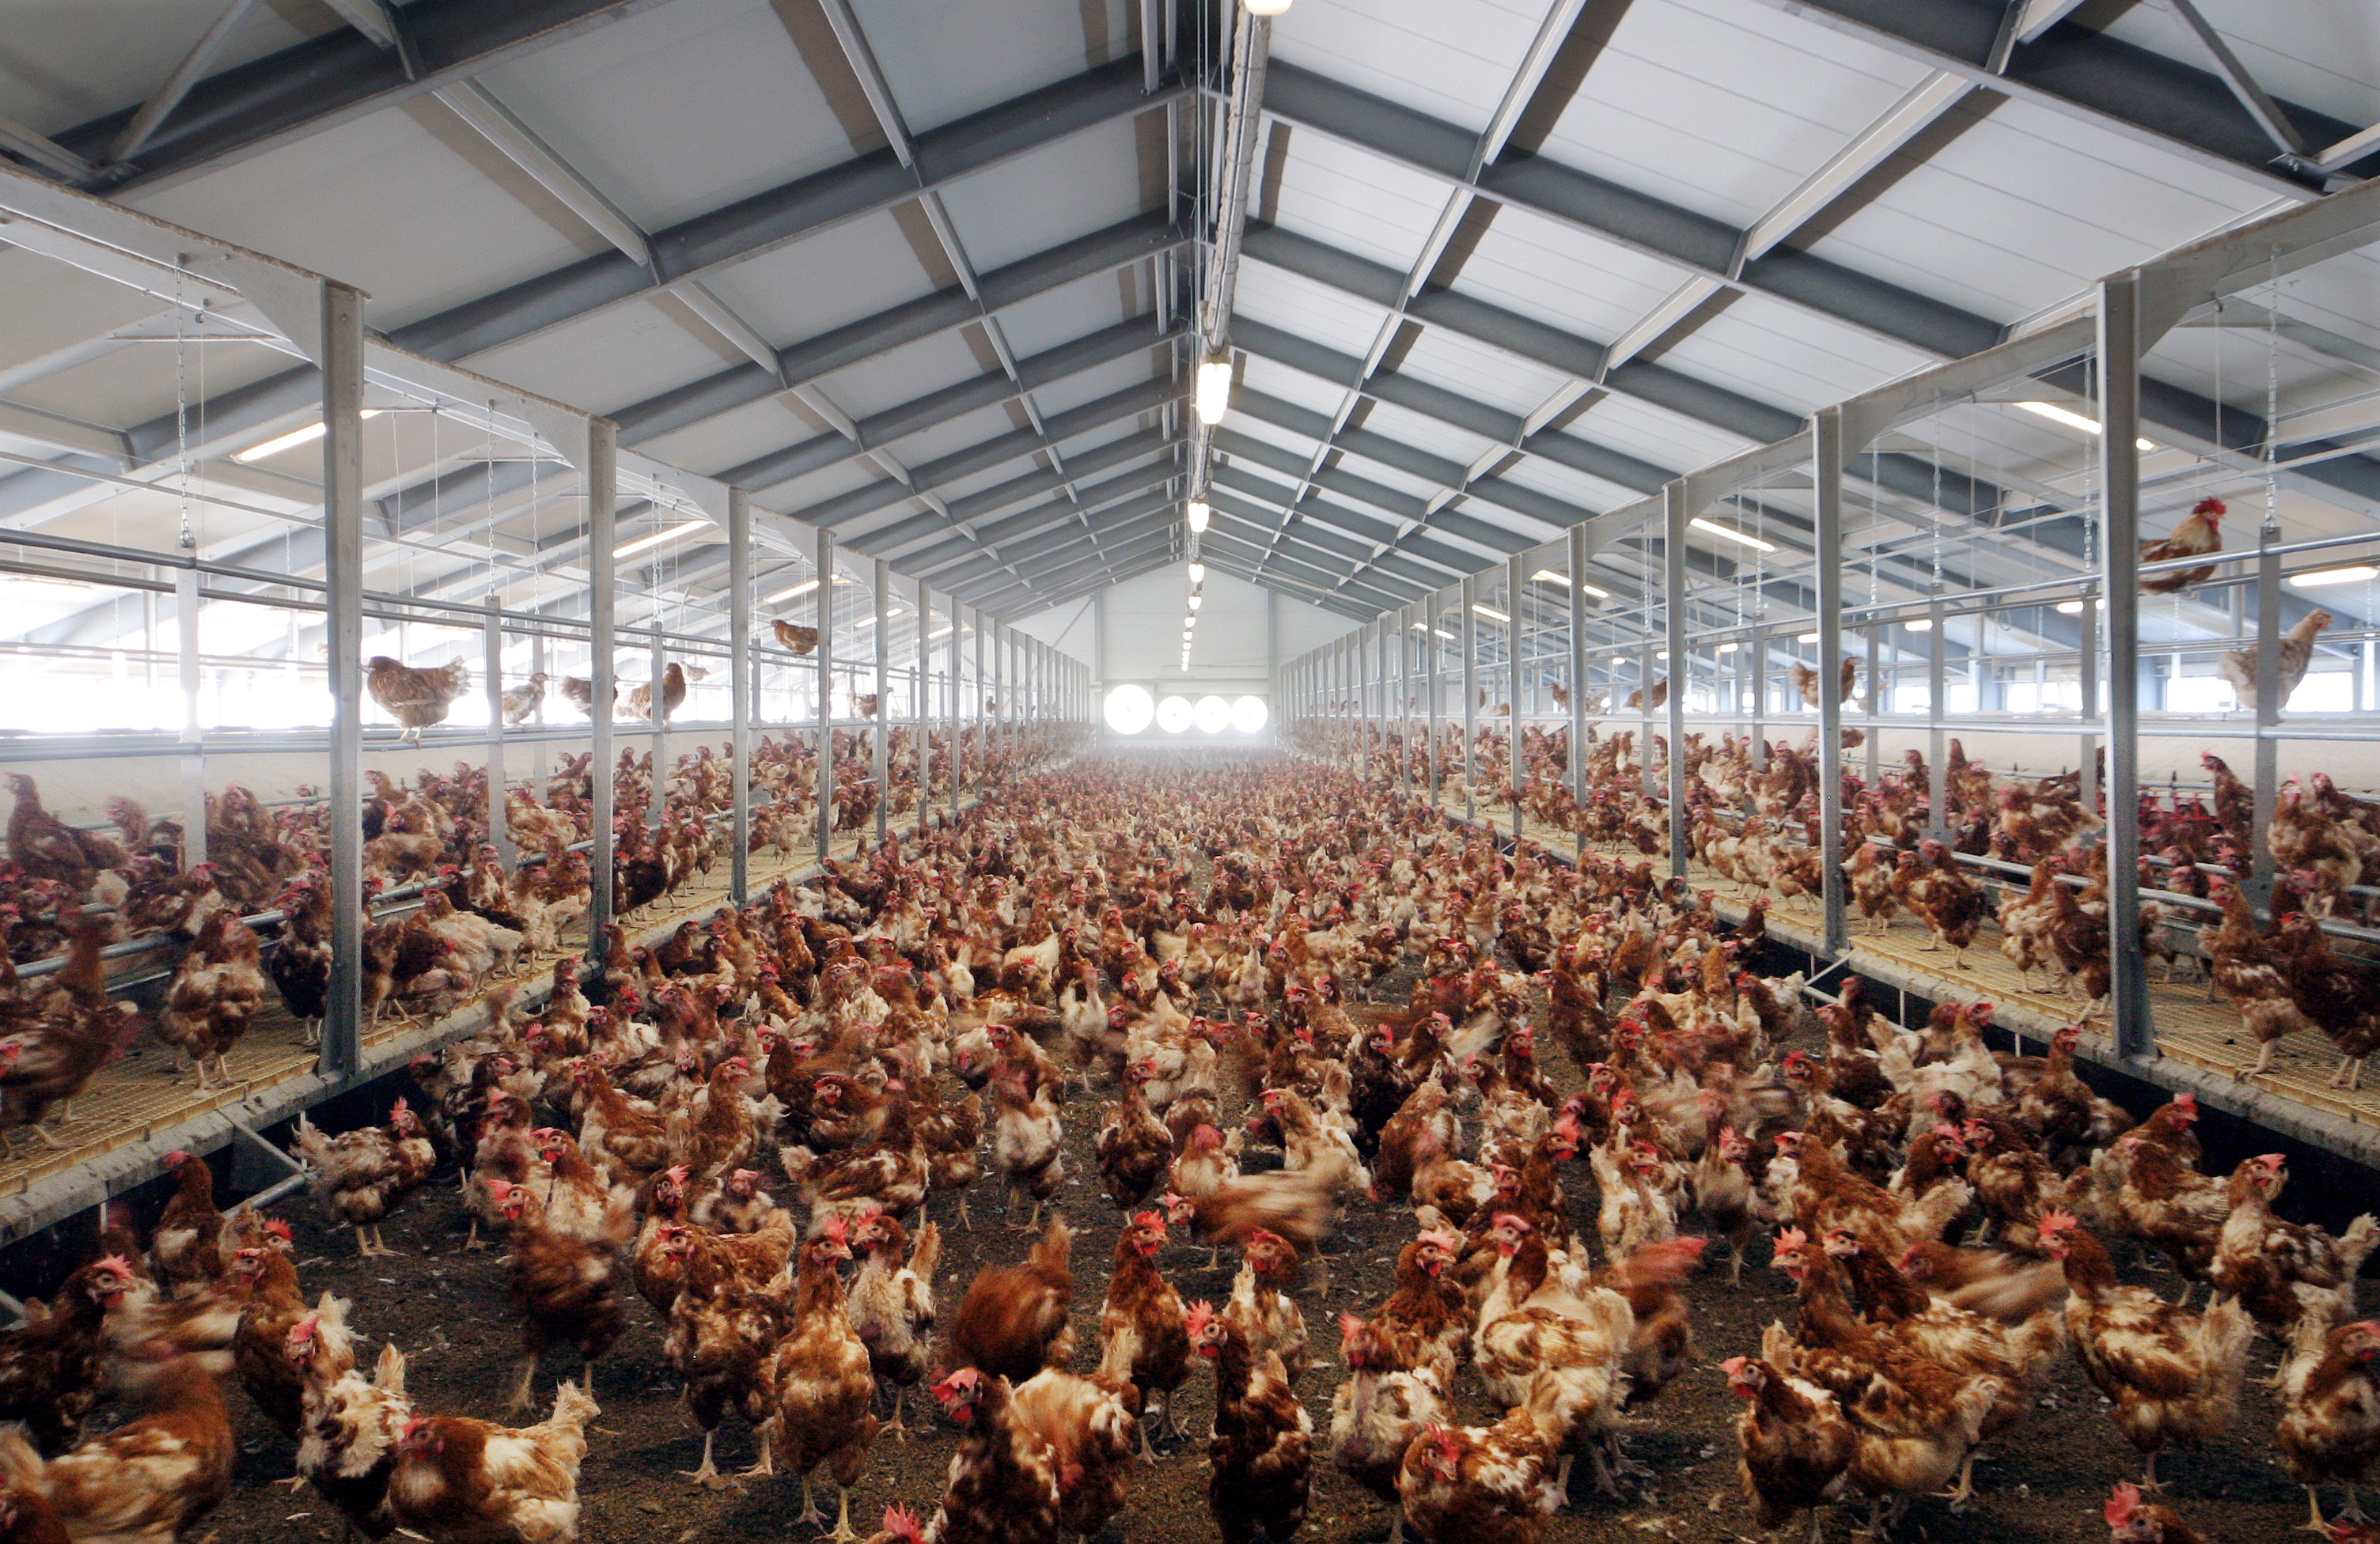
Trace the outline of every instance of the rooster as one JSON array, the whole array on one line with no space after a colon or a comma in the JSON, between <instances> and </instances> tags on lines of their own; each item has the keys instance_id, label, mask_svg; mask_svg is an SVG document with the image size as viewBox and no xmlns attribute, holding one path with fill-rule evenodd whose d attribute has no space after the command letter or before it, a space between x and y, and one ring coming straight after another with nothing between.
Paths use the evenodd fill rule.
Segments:
<instances>
[{"instance_id":1,"label":"rooster","mask_svg":"<svg viewBox=\"0 0 2380 1544\"><path fill-rule=\"evenodd\" d=\"M2143 564L2215 553L2220 549L2219 520L2228 511L2223 500L2211 496L2199 501L2166 538L2141 541L2139 561ZM2214 574L2216 564L2207 564L2155 574L2140 580L2140 589L2150 594L2172 594L2203 583Z\"/></svg>"},{"instance_id":2,"label":"rooster","mask_svg":"<svg viewBox=\"0 0 2380 1544\"><path fill-rule=\"evenodd\" d=\"M469 687L469 669L459 659L433 669L414 669L389 657L377 656L367 662L367 685L374 700L402 726L400 740L419 743L422 729L445 721L451 705Z\"/></svg>"}]
</instances>

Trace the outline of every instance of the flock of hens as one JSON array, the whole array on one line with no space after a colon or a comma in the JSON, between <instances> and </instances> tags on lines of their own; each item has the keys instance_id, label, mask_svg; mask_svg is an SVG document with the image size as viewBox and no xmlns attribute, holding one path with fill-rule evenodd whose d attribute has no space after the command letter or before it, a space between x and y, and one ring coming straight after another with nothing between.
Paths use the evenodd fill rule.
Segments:
<instances>
[{"instance_id":1,"label":"flock of hens","mask_svg":"<svg viewBox=\"0 0 2380 1544\"><path fill-rule=\"evenodd\" d=\"M313 799L275 809L238 784L206 798L206 862L188 863L182 825L119 796L106 802L113 831L81 829L49 812L32 778L11 773L6 863L0 863L0 1155L26 1130L51 1147L64 1147L75 1096L146 1032L170 1046L201 1090L237 1086L228 1056L274 995L310 1030L319 1026L328 988L332 929L328 803ZM505 827L526 860L508 869L490 838L486 769L458 763L452 776L425 771L407 788L372 768L363 818L366 899L390 902L364 932L364 1007L374 1023L388 1014L433 1019L470 998L485 983L547 956L589 911L592 756L580 753L540 779L515 782L505 795ZM678 757L664 777L665 820L652 824L652 755L625 750L614 771L614 908L630 918L710 871L723 851L734 778L727 756L704 744ZM802 738L761 736L752 757L751 846L786 857L810 847L817 824L817 753ZM910 725L888 730L886 813L896 817L950 798L951 768L946 739L923 754ZM145 1015L109 996L103 949L144 937L180 948L172 977ZM834 731L833 827L857 831L873 819L880 798L868 731ZM970 725L959 744L967 777L1001 778L1024 762L1020 741ZM55 973L18 980L18 965L56 959Z\"/></svg>"},{"instance_id":2,"label":"flock of hens","mask_svg":"<svg viewBox=\"0 0 2380 1544\"><path fill-rule=\"evenodd\" d=\"M375 1254L382 1223L450 1164L476 1228L502 1235L520 1354L512 1411L558 1373L547 1420L516 1429L415 1400L400 1345L369 1356L355 1304L304 1291L284 1224L216 1205L207 1164L187 1154L144 1250L120 1208L89 1257L0 1344L1 1541L192 1538L231 1488L234 1386L297 1446L297 1477L365 1535L486 1544L576 1539L602 1357L648 1313L704 1444L698 1484L802 1485L802 1524L824 1526L816 1483L835 1487L832 1538L854 1540L850 1494L887 1440L937 1416L957 1433L947 1474L885 1512L873 1544L1050 1544L1118 1519L1160 1435L1202 1442L1208 1503L1224 1544L1293 1538L1327 1465L1430 1544L1535 1544L1580 1490L1649 1488L1626 1444L1663 1420L1663 1391L1710 1357L1737 1395L1742 1490L1763 1529L1864 1502L1876 1529L1944 1488L1969 1505L1976 1448L2021 1425L2070 1354L2142 1466L2103 1502L2113 1540L2185 1544L2190 1501L2158 1502L2157 1454L2228 1433L2260 1331L2278 1346L2277 1455L2338 1544L2374 1540L2351 1498L2380 1449L2380 1324L2356 1319L2353 1284L2380 1224L2364 1216L2339 1237L2276 1215L2287 1165L2275 1155L2205 1174L2187 1096L2134 1119L2077 1079L2072 1030L2034 1057L1988 1048L1989 1005L1947 1006L1914 1030L1885 1020L1855 977L1806 1024L1798 979L1759 976L1763 911L1730 929L1689 886L1601 855L1570 867L1497 846L1336 769L1271 758L1237 764L1098 760L1010 782L958 821L633 947L618 930L555 965L545 1001L491 988L486 1029L419 1062L384 1126L296 1134L322 1204ZM1701 1346L1683 1288L1772 1251L1798 1301L1753 1345ZM1330 1290L1333 1235L1361 1224L1398 1237L1392 1290L1309 1332L1304 1306ZM968 1203L979 1178L1029 1246L951 1295L936 1278L947 1228L984 1232ZM713 1464L713 1435L734 1416L753 1429L760 1461L733 1483ZM1176 1282L1227 1249L1238 1271L1220 1301L1186 1301ZM1113 1259L1096 1313L1074 1293L1082 1235ZM2110 1254L2156 1253L2185 1279L2177 1303ZM1086 1215L1066 1169L1073 1152L1114 1210ZM1299 1397L1336 1363L1325 1419ZM2347 1511L2325 1523L2322 1488L2343 1486Z\"/></svg>"}]
</instances>

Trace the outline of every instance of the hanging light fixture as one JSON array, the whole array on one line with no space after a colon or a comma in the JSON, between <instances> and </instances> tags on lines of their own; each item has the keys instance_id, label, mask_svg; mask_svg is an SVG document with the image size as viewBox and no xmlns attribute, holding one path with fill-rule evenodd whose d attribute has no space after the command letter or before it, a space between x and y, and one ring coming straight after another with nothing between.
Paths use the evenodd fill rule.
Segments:
<instances>
[{"instance_id":1,"label":"hanging light fixture","mask_svg":"<svg viewBox=\"0 0 2380 1544\"><path fill-rule=\"evenodd\" d=\"M1290 7L1293 0L1244 0L1245 6L1250 14L1264 17L1273 17L1285 13Z\"/></svg>"},{"instance_id":2,"label":"hanging light fixture","mask_svg":"<svg viewBox=\"0 0 2380 1544\"><path fill-rule=\"evenodd\" d=\"M1187 522L1190 531L1195 535L1203 535L1208 529L1210 518L1210 508L1204 500L1193 500L1188 501L1186 508Z\"/></svg>"},{"instance_id":3,"label":"hanging light fixture","mask_svg":"<svg viewBox=\"0 0 2380 1544\"><path fill-rule=\"evenodd\" d=\"M1227 411L1232 378L1232 367L1228 357L1203 361L1197 370L1195 392L1195 409L1199 421L1210 427L1221 423Z\"/></svg>"},{"instance_id":4,"label":"hanging light fixture","mask_svg":"<svg viewBox=\"0 0 2380 1544\"><path fill-rule=\"evenodd\" d=\"M1206 574L1206 565L1199 561L1194 561L1188 564L1188 578L1194 585L1202 585Z\"/></svg>"},{"instance_id":5,"label":"hanging light fixture","mask_svg":"<svg viewBox=\"0 0 2380 1544\"><path fill-rule=\"evenodd\" d=\"M1202 603L1202 597L1195 592L1188 597L1188 607L1194 613L1199 609Z\"/></svg>"}]
</instances>

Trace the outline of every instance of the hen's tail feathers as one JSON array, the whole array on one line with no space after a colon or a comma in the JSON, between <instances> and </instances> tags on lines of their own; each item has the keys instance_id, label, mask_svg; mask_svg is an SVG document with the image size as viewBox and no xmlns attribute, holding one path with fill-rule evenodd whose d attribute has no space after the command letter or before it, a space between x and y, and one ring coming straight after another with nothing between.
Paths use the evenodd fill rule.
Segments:
<instances>
[{"instance_id":1,"label":"hen's tail feathers","mask_svg":"<svg viewBox=\"0 0 2380 1544\"><path fill-rule=\"evenodd\" d=\"M941 1236L937 1224L928 1220L921 1227L917 1236L908 1263L909 1270L926 1285L932 1285L939 1261L941 1246Z\"/></svg>"},{"instance_id":2,"label":"hen's tail feathers","mask_svg":"<svg viewBox=\"0 0 2380 1544\"><path fill-rule=\"evenodd\" d=\"M1072 1231L1061 1217L1052 1215L1041 1238L1033 1246L1028 1258L1028 1264L1044 1270L1064 1272L1070 1269Z\"/></svg>"},{"instance_id":3,"label":"hen's tail feathers","mask_svg":"<svg viewBox=\"0 0 2380 1544\"><path fill-rule=\"evenodd\" d=\"M2223 1408L2227 1421L2244 1376L2249 1349L2256 1333L2254 1320L2236 1297L2227 1296L2216 1299L2203 1312L2197 1340L2206 1399Z\"/></svg>"},{"instance_id":4,"label":"hen's tail feathers","mask_svg":"<svg viewBox=\"0 0 2380 1544\"><path fill-rule=\"evenodd\" d=\"M0 1428L0 1478L11 1485L21 1486L37 1492L42 1492L45 1464L25 1435L22 1427L13 1426Z\"/></svg>"},{"instance_id":5,"label":"hen's tail feathers","mask_svg":"<svg viewBox=\"0 0 2380 1544\"><path fill-rule=\"evenodd\" d=\"M1623 1292L1638 1288L1674 1287L1686 1280L1694 1271L1708 1242L1700 1236L1683 1236L1642 1246L1614 1267L1615 1286Z\"/></svg>"},{"instance_id":6,"label":"hen's tail feathers","mask_svg":"<svg viewBox=\"0 0 2380 1544\"><path fill-rule=\"evenodd\" d=\"M2358 1275L2365 1260L2380 1243L2380 1216L2365 1212L2352 1222L2339 1241L2345 1265L2344 1277L2350 1282Z\"/></svg>"},{"instance_id":7,"label":"hen's tail feathers","mask_svg":"<svg viewBox=\"0 0 2380 1544\"><path fill-rule=\"evenodd\" d=\"M1906 1210L1905 1215L1913 1234L1920 1229L1924 1237L1937 1238L1949 1224L1964 1212L1973 1200L1973 1188L1964 1180L1950 1180L1935 1186L1924 1198Z\"/></svg>"},{"instance_id":8,"label":"hen's tail feathers","mask_svg":"<svg viewBox=\"0 0 2380 1544\"><path fill-rule=\"evenodd\" d=\"M552 1412L547 1424L582 1430L601 1411L595 1400L574 1381L565 1381L558 1386Z\"/></svg>"},{"instance_id":9,"label":"hen's tail feathers","mask_svg":"<svg viewBox=\"0 0 2380 1544\"><path fill-rule=\"evenodd\" d=\"M376 1364L373 1380L374 1387L383 1393L400 1396L405 1394L406 1358L393 1341L384 1345Z\"/></svg>"}]
</instances>

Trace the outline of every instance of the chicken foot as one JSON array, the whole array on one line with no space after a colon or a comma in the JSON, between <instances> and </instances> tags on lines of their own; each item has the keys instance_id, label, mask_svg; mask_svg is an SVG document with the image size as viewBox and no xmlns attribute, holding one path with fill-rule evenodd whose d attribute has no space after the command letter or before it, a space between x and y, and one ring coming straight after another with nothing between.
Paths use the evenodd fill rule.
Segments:
<instances>
[{"instance_id":1,"label":"chicken foot","mask_svg":"<svg viewBox=\"0 0 2380 1544\"><path fill-rule=\"evenodd\" d=\"M713 1457L714 1431L705 1431L700 1466L695 1471L677 1471L682 1477L690 1478L699 1487L714 1490L724 1489L734 1481L720 1473L715 1466Z\"/></svg>"},{"instance_id":2,"label":"chicken foot","mask_svg":"<svg viewBox=\"0 0 2380 1544\"><path fill-rule=\"evenodd\" d=\"M825 1514L817 1505L814 1497L814 1483L810 1475L804 1474L802 1479L803 1510L795 1520L796 1526L812 1526L821 1525L826 1521Z\"/></svg>"},{"instance_id":3,"label":"chicken foot","mask_svg":"<svg viewBox=\"0 0 2380 1544\"><path fill-rule=\"evenodd\" d=\"M521 1359L518 1375L511 1393L504 1408L506 1414L514 1414L528 1409L532 1401L532 1389L539 1358L533 1355L525 1357Z\"/></svg>"},{"instance_id":4,"label":"chicken foot","mask_svg":"<svg viewBox=\"0 0 2380 1544\"><path fill-rule=\"evenodd\" d=\"M2365 1056L2342 1056L2338 1067L2326 1085L2332 1089L2360 1090Z\"/></svg>"},{"instance_id":5,"label":"chicken foot","mask_svg":"<svg viewBox=\"0 0 2380 1544\"><path fill-rule=\"evenodd\" d=\"M861 1538L851 1526L849 1515L851 1488L837 1482L836 1487L838 1493L838 1514L835 1528L825 1538L838 1544L856 1544Z\"/></svg>"}]
</instances>

